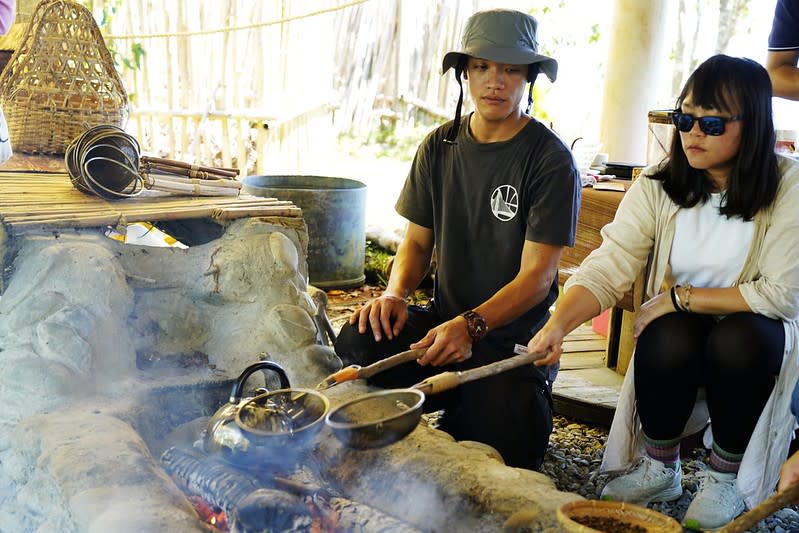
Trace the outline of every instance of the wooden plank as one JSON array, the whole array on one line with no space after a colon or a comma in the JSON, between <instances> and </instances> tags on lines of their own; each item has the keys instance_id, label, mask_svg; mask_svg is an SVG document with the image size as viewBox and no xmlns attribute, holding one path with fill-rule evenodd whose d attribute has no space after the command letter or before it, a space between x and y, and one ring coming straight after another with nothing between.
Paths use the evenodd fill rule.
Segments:
<instances>
[{"instance_id":1,"label":"wooden plank","mask_svg":"<svg viewBox=\"0 0 799 533\"><path fill-rule=\"evenodd\" d=\"M611 369L605 368L590 368L564 371L560 372L553 386L553 398L555 412L571 418L597 424L609 426L616 408L623 378Z\"/></svg>"},{"instance_id":2,"label":"wooden plank","mask_svg":"<svg viewBox=\"0 0 799 533\"><path fill-rule=\"evenodd\" d=\"M560 373L554 384L553 392L559 395L579 399L584 402L603 405L615 409L618 399L623 377L610 369L604 368L590 368L586 369L578 369Z\"/></svg>"},{"instance_id":3,"label":"wooden plank","mask_svg":"<svg viewBox=\"0 0 799 533\"><path fill-rule=\"evenodd\" d=\"M564 341L563 346L564 351L573 352L600 351L600 352L604 351L607 342L605 338L600 338L596 339L588 339L568 340Z\"/></svg>"},{"instance_id":4,"label":"wooden plank","mask_svg":"<svg viewBox=\"0 0 799 533\"><path fill-rule=\"evenodd\" d=\"M604 368L606 367L605 363L604 352L598 351L581 353L576 352L570 353L564 353L561 359L561 370L570 370L588 368Z\"/></svg>"},{"instance_id":5,"label":"wooden plank","mask_svg":"<svg viewBox=\"0 0 799 533\"><path fill-rule=\"evenodd\" d=\"M566 338L566 340L604 340L607 338L605 336L595 332L591 329L586 329L585 325L581 327L569 334Z\"/></svg>"}]
</instances>

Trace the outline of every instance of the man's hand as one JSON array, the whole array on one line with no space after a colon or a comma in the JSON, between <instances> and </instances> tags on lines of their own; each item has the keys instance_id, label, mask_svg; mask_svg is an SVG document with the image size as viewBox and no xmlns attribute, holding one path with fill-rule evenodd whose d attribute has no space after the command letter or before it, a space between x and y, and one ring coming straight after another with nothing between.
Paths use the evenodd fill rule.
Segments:
<instances>
[{"instance_id":1,"label":"man's hand","mask_svg":"<svg viewBox=\"0 0 799 533\"><path fill-rule=\"evenodd\" d=\"M662 316L676 311L668 290L643 303L637 313L636 320L633 327L633 333L636 340L648 324Z\"/></svg>"},{"instance_id":2,"label":"man's hand","mask_svg":"<svg viewBox=\"0 0 799 533\"><path fill-rule=\"evenodd\" d=\"M425 355L417 361L422 365L441 366L461 362L471 357L472 353L472 340L469 334L465 317L458 316L448 321L443 323L432 329L419 341L410 345L410 349L427 348Z\"/></svg>"},{"instance_id":3,"label":"man's hand","mask_svg":"<svg viewBox=\"0 0 799 533\"><path fill-rule=\"evenodd\" d=\"M352 314L349 320L350 325L358 324L359 333L364 334L367 330L367 323L370 324L376 343L381 341L384 335L391 341L401 331L407 321L408 313L406 300L397 296L385 293L379 297L369 302L363 307Z\"/></svg>"}]
</instances>

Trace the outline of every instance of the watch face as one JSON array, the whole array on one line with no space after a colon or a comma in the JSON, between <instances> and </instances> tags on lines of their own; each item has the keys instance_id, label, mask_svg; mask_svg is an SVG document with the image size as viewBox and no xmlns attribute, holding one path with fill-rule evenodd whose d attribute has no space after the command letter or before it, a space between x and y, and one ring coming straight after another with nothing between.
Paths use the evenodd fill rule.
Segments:
<instances>
[{"instance_id":1,"label":"watch face","mask_svg":"<svg viewBox=\"0 0 799 533\"><path fill-rule=\"evenodd\" d=\"M461 314L466 319L468 332L473 341L476 342L483 339L487 333L487 327L485 319L477 313L471 310Z\"/></svg>"}]
</instances>

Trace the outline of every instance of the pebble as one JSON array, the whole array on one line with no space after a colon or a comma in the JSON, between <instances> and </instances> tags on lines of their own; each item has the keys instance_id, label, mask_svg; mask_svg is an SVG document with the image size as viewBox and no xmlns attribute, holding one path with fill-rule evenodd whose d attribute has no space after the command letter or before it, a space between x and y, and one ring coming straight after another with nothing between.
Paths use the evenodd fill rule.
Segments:
<instances>
[{"instance_id":1,"label":"pebble","mask_svg":"<svg viewBox=\"0 0 799 533\"><path fill-rule=\"evenodd\" d=\"M603 474L598 471L607 438L607 428L580 423L555 415L553 429L548 450L540 471L549 476L559 490L576 493L588 499L598 499L602 489L611 477L607 474ZM650 508L681 521L698 487L697 472L704 470L708 452L701 448L696 448L691 457L682 459L684 492L681 498L673 502L650 504ZM788 507L775 513L752 529L751 533L799 533L799 507Z\"/></svg>"}]
</instances>

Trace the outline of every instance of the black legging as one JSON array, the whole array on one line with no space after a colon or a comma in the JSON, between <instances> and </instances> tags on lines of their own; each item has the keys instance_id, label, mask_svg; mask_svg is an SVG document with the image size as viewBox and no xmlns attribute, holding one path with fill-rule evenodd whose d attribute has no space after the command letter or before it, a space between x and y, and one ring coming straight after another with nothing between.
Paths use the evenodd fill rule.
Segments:
<instances>
[{"instance_id":1,"label":"black legging","mask_svg":"<svg viewBox=\"0 0 799 533\"><path fill-rule=\"evenodd\" d=\"M749 312L739 312L717 321L710 315L682 313L670 313L651 322L640 335L636 348L634 370L637 407L644 433L654 440L669 440L678 438L690 416L700 387L705 386L707 404L713 427L714 441L725 451L736 455L744 452L760 415L771 393L781 366L785 340L782 322Z\"/></svg>"}]
</instances>

